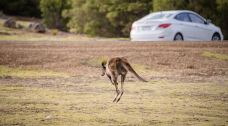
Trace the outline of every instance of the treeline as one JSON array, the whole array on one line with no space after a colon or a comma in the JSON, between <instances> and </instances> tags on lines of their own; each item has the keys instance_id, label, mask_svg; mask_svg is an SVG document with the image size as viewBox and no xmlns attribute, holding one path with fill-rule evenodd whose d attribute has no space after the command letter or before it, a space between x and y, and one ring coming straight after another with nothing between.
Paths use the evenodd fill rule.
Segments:
<instances>
[{"instance_id":1,"label":"treeline","mask_svg":"<svg viewBox=\"0 0 228 126\"><path fill-rule=\"evenodd\" d=\"M151 12L157 11L172 10L180 9L187 10L191 10L195 11L206 18L212 20L214 24L220 26L224 34L226 39L228 39L228 23L226 23L228 20L228 0L0 0L0 9L6 14L37 17L42 17L46 25L51 28L56 28L62 30L85 34L102 36L111 37L128 37L132 22L136 20Z\"/></svg>"},{"instance_id":2,"label":"treeline","mask_svg":"<svg viewBox=\"0 0 228 126\"><path fill-rule=\"evenodd\" d=\"M115 36L128 36L132 22L143 16L147 14L151 11L152 4L152 0L97 0L73 0L72 3L72 8L66 12L64 13L66 17L70 18L69 22L67 25L70 29L71 30L78 33L84 33L92 35L106 36L110 37Z\"/></svg>"},{"instance_id":3,"label":"treeline","mask_svg":"<svg viewBox=\"0 0 228 126\"><path fill-rule=\"evenodd\" d=\"M30 17L36 17L40 18L41 16L41 12L39 6L40 0L0 0L0 11L6 14L10 15L14 15Z\"/></svg>"}]
</instances>

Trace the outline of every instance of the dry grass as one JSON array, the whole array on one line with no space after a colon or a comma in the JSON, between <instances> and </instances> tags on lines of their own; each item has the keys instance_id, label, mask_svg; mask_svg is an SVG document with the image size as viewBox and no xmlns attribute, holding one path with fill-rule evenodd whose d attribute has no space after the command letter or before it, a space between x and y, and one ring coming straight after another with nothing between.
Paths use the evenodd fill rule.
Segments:
<instances>
[{"instance_id":1,"label":"dry grass","mask_svg":"<svg viewBox=\"0 0 228 126\"><path fill-rule=\"evenodd\" d=\"M62 125L165 125L226 125L228 122L228 64L227 60L219 60L218 58L201 55L205 52L212 52L223 56L228 54L228 43L224 42L220 43L155 43L111 42L97 42L93 41L89 42L51 42L41 41L37 42L13 41L9 42L1 40L0 53L0 125ZM138 73L149 81L148 83L142 83L136 80L132 75L128 75L125 85L125 93L119 103L112 103L115 93L114 88L106 77L101 77L100 61L115 56L124 56L127 58Z\"/></svg>"},{"instance_id":2,"label":"dry grass","mask_svg":"<svg viewBox=\"0 0 228 126\"><path fill-rule=\"evenodd\" d=\"M113 87L108 82L98 81L90 83L83 83L85 82L76 83L72 80L64 81L66 82L54 81L62 84L54 84L51 79L43 81L44 83L53 83L47 87L36 87L32 85L19 84L22 82L17 82L17 84L1 84L0 88L1 94L0 98L1 104L0 110L1 112L1 117L0 124L3 125L65 125L223 125L227 124L228 112L228 100L227 85L211 83L173 83L162 80L158 81L151 81L148 83L130 82L126 82L125 88L126 90L123 97L119 103L111 103L114 96ZM42 82L37 82L38 84L42 84Z\"/></svg>"}]
</instances>

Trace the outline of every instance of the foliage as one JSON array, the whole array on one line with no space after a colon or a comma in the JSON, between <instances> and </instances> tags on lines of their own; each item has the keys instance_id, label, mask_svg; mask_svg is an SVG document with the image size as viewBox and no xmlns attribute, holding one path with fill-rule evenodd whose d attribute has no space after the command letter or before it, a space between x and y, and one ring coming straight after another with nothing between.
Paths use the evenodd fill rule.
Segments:
<instances>
[{"instance_id":1,"label":"foliage","mask_svg":"<svg viewBox=\"0 0 228 126\"><path fill-rule=\"evenodd\" d=\"M202 0L181 0L183 1L177 0L154 0L153 9L155 11L173 10L190 10L194 11L198 13L206 18L209 18L213 20L216 20L217 11L216 8L216 1L212 0L206 0L208 1Z\"/></svg>"},{"instance_id":2,"label":"foliage","mask_svg":"<svg viewBox=\"0 0 228 126\"><path fill-rule=\"evenodd\" d=\"M151 4L151 0L132 0L130 1L122 0L105 1L93 0L87 1L79 0L74 0L72 6L73 4L72 9L68 10L70 11L64 16L71 17L70 21L68 25L71 29L73 31L79 33L85 33L91 35L110 36L108 37L115 36L128 36L132 22L146 14L150 12Z\"/></svg>"},{"instance_id":3,"label":"foliage","mask_svg":"<svg viewBox=\"0 0 228 126\"><path fill-rule=\"evenodd\" d=\"M187 0L153 0L153 11L157 11L172 10L181 9L185 9L187 3L185 1Z\"/></svg>"},{"instance_id":4,"label":"foliage","mask_svg":"<svg viewBox=\"0 0 228 126\"><path fill-rule=\"evenodd\" d=\"M0 0L0 11L3 11L3 13L11 15L16 15L32 17L40 17L41 11L40 13L39 4L40 0Z\"/></svg>"},{"instance_id":5,"label":"foliage","mask_svg":"<svg viewBox=\"0 0 228 126\"><path fill-rule=\"evenodd\" d=\"M66 26L65 28L66 25L65 25L68 19L63 17L62 14L64 10L69 8L70 7L69 2L68 0L41 0L40 3L40 8L42 12L42 16L45 23L49 28L56 28L61 30L65 30Z\"/></svg>"},{"instance_id":6,"label":"foliage","mask_svg":"<svg viewBox=\"0 0 228 126\"><path fill-rule=\"evenodd\" d=\"M223 32L225 39L228 39L228 23L227 25L228 17L228 1L226 0L216 0L217 7L218 13L217 17L218 21L218 24L221 28Z\"/></svg>"},{"instance_id":7,"label":"foliage","mask_svg":"<svg viewBox=\"0 0 228 126\"><path fill-rule=\"evenodd\" d=\"M145 15L149 13L151 9L151 4L152 4L151 0L133 0L129 1L125 0L113 0L115 1L101 2L100 5L100 10L106 14L106 17L110 23L117 31L115 31L115 35L122 36L128 36L130 31L131 26L134 21Z\"/></svg>"},{"instance_id":8,"label":"foliage","mask_svg":"<svg viewBox=\"0 0 228 126\"><path fill-rule=\"evenodd\" d=\"M72 1L72 9L68 10L70 11L65 12L65 17L69 17L71 18L68 24L69 28L70 26L71 31L78 33L84 33L92 35L98 35L107 34L110 32L110 28L108 32L107 30L109 26L110 26L105 18L105 16L104 14L99 12L99 5L98 5L96 0L85 1L83 0L76 0ZM102 33L99 32L102 31Z\"/></svg>"}]
</instances>

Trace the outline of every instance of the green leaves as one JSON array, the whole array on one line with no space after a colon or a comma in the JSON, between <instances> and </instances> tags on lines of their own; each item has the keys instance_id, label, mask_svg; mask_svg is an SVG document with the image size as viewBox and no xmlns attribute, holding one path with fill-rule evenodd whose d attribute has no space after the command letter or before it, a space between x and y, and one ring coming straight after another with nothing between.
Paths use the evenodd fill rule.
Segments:
<instances>
[{"instance_id":1,"label":"green leaves","mask_svg":"<svg viewBox=\"0 0 228 126\"><path fill-rule=\"evenodd\" d=\"M218 17L217 21L222 30L224 34L225 39L228 39L228 26L227 22L228 18L228 12L227 14L228 10L228 1L226 0L216 0L217 8L218 12L217 19Z\"/></svg>"},{"instance_id":2,"label":"green leaves","mask_svg":"<svg viewBox=\"0 0 228 126\"><path fill-rule=\"evenodd\" d=\"M152 1L150 0L139 1L137 0L128 1L122 0L103 1L97 0L90 0L82 2L83 1L78 0L74 0L72 8L69 12L71 17L70 21L68 24L69 27L78 33L85 33L94 36L94 35L110 37L116 37L129 36L130 28L132 23L136 20L149 13L151 9L151 5Z\"/></svg>"},{"instance_id":3,"label":"green leaves","mask_svg":"<svg viewBox=\"0 0 228 126\"><path fill-rule=\"evenodd\" d=\"M56 28L60 30L66 30L66 24L68 20L67 18L63 17L63 11L70 8L70 4L68 0L41 0L40 3L40 7L42 14L43 19L46 25L50 28Z\"/></svg>"}]
</instances>

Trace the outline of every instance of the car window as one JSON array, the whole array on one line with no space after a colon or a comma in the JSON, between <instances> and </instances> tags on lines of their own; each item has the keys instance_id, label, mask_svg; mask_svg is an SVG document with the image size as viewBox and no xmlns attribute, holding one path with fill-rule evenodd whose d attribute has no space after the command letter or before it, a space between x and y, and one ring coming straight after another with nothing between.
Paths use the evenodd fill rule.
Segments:
<instances>
[{"instance_id":1,"label":"car window","mask_svg":"<svg viewBox=\"0 0 228 126\"><path fill-rule=\"evenodd\" d=\"M165 14L161 13L157 13L159 14L152 15L152 16L148 18L149 20L154 19L160 19L165 17Z\"/></svg>"},{"instance_id":2,"label":"car window","mask_svg":"<svg viewBox=\"0 0 228 126\"><path fill-rule=\"evenodd\" d=\"M189 16L192 22L197 23L204 24L205 22L202 18L194 14L189 14Z\"/></svg>"},{"instance_id":3,"label":"car window","mask_svg":"<svg viewBox=\"0 0 228 126\"><path fill-rule=\"evenodd\" d=\"M153 13L149 15L147 15L147 16L142 19L144 20L152 20L159 19L168 18L172 16L174 14L170 13L164 13L161 12L157 13Z\"/></svg>"},{"instance_id":4,"label":"car window","mask_svg":"<svg viewBox=\"0 0 228 126\"><path fill-rule=\"evenodd\" d=\"M173 14L171 13L169 14L167 14L166 17L167 18L171 17Z\"/></svg>"},{"instance_id":5,"label":"car window","mask_svg":"<svg viewBox=\"0 0 228 126\"><path fill-rule=\"evenodd\" d=\"M191 22L189 17L187 13L182 13L180 14L179 14L174 18L180 21Z\"/></svg>"}]
</instances>

